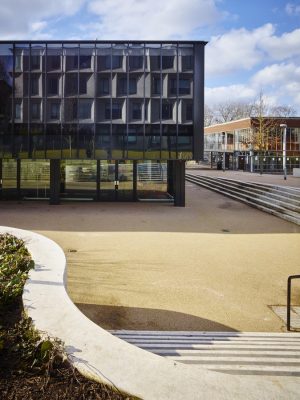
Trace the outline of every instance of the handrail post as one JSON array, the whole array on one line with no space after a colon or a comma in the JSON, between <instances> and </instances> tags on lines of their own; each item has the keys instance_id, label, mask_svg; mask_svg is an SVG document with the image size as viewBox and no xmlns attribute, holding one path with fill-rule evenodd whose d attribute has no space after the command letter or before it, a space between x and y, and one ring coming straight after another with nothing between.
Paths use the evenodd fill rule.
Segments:
<instances>
[{"instance_id":1,"label":"handrail post","mask_svg":"<svg viewBox=\"0 0 300 400\"><path fill-rule=\"evenodd\" d=\"M290 315L291 291L291 283L292 277L290 276L288 277L287 292L287 330L290 331Z\"/></svg>"},{"instance_id":2,"label":"handrail post","mask_svg":"<svg viewBox=\"0 0 300 400\"><path fill-rule=\"evenodd\" d=\"M291 283L293 279L300 279L300 275L292 275L288 277L287 286L287 330L290 331L291 329Z\"/></svg>"}]
</instances>

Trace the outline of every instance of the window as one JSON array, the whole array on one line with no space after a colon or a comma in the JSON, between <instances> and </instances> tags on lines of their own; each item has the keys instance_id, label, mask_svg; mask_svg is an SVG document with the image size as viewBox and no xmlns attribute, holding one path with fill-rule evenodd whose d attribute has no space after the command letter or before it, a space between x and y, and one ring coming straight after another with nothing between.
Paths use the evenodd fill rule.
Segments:
<instances>
[{"instance_id":1,"label":"window","mask_svg":"<svg viewBox=\"0 0 300 400\"><path fill-rule=\"evenodd\" d=\"M60 69L60 56L58 55L47 56L48 64L48 69L52 70L56 70Z\"/></svg>"},{"instance_id":2,"label":"window","mask_svg":"<svg viewBox=\"0 0 300 400\"><path fill-rule=\"evenodd\" d=\"M137 92L137 82L136 78L130 78L129 81L129 94L136 94Z\"/></svg>"},{"instance_id":3,"label":"window","mask_svg":"<svg viewBox=\"0 0 300 400\"><path fill-rule=\"evenodd\" d=\"M136 69L142 69L143 67L143 56L130 56L129 59L129 67L131 70Z\"/></svg>"},{"instance_id":4,"label":"window","mask_svg":"<svg viewBox=\"0 0 300 400\"><path fill-rule=\"evenodd\" d=\"M110 103L106 103L105 106L105 118L106 120L110 120L111 118L111 110Z\"/></svg>"},{"instance_id":5,"label":"window","mask_svg":"<svg viewBox=\"0 0 300 400\"><path fill-rule=\"evenodd\" d=\"M173 103L165 102L163 102L162 107L162 119L164 120L168 120L173 118Z\"/></svg>"},{"instance_id":6,"label":"window","mask_svg":"<svg viewBox=\"0 0 300 400\"><path fill-rule=\"evenodd\" d=\"M87 83L88 77L84 75L80 74L79 85L79 94L87 94Z\"/></svg>"},{"instance_id":7,"label":"window","mask_svg":"<svg viewBox=\"0 0 300 400\"><path fill-rule=\"evenodd\" d=\"M15 106L15 119L21 119L21 103L16 103Z\"/></svg>"},{"instance_id":8,"label":"window","mask_svg":"<svg viewBox=\"0 0 300 400\"><path fill-rule=\"evenodd\" d=\"M67 95L77 95L78 91L78 75L74 73L70 74L67 74L66 77L66 89Z\"/></svg>"},{"instance_id":9,"label":"window","mask_svg":"<svg viewBox=\"0 0 300 400\"><path fill-rule=\"evenodd\" d=\"M182 56L182 70L184 71L189 70L193 70L193 56L191 55L187 56Z\"/></svg>"},{"instance_id":10,"label":"window","mask_svg":"<svg viewBox=\"0 0 300 400\"><path fill-rule=\"evenodd\" d=\"M179 88L178 93L179 95L190 94L190 80L188 79L179 79ZM172 78L170 81L170 94L175 95L177 94L177 80L176 78Z\"/></svg>"},{"instance_id":11,"label":"window","mask_svg":"<svg viewBox=\"0 0 300 400\"><path fill-rule=\"evenodd\" d=\"M118 84L119 84L118 87L118 91L120 95L123 95L127 93L127 79L125 78L120 78Z\"/></svg>"},{"instance_id":12,"label":"window","mask_svg":"<svg viewBox=\"0 0 300 400\"><path fill-rule=\"evenodd\" d=\"M91 56L89 55L80 55L80 69L90 69L91 67Z\"/></svg>"},{"instance_id":13,"label":"window","mask_svg":"<svg viewBox=\"0 0 300 400\"><path fill-rule=\"evenodd\" d=\"M190 103L186 105L186 120L188 121L192 121L193 119L193 105L194 104Z\"/></svg>"},{"instance_id":14,"label":"window","mask_svg":"<svg viewBox=\"0 0 300 400\"><path fill-rule=\"evenodd\" d=\"M31 106L31 115L32 119L40 119L40 103L32 103Z\"/></svg>"},{"instance_id":15,"label":"window","mask_svg":"<svg viewBox=\"0 0 300 400\"><path fill-rule=\"evenodd\" d=\"M51 103L50 106L50 119L55 120L61 119L60 118L60 103Z\"/></svg>"},{"instance_id":16,"label":"window","mask_svg":"<svg viewBox=\"0 0 300 400\"><path fill-rule=\"evenodd\" d=\"M112 106L112 119L121 119L122 117L122 108L120 103L113 103Z\"/></svg>"},{"instance_id":17,"label":"window","mask_svg":"<svg viewBox=\"0 0 300 400\"><path fill-rule=\"evenodd\" d=\"M21 59L22 59L20 54L16 54L18 55L15 55L15 69L17 70L21 70Z\"/></svg>"},{"instance_id":18,"label":"window","mask_svg":"<svg viewBox=\"0 0 300 400\"><path fill-rule=\"evenodd\" d=\"M175 95L177 94L177 82L176 78L172 78L171 80L170 78L170 94Z\"/></svg>"},{"instance_id":19,"label":"window","mask_svg":"<svg viewBox=\"0 0 300 400\"><path fill-rule=\"evenodd\" d=\"M38 95L39 93L39 81L38 77L34 76L31 76L31 95Z\"/></svg>"},{"instance_id":20,"label":"window","mask_svg":"<svg viewBox=\"0 0 300 400\"><path fill-rule=\"evenodd\" d=\"M132 119L139 120L142 118L142 107L141 103L133 103L132 106Z\"/></svg>"},{"instance_id":21,"label":"window","mask_svg":"<svg viewBox=\"0 0 300 400\"><path fill-rule=\"evenodd\" d=\"M121 56L113 55L112 57L109 55L105 57L105 69L115 69L122 68L123 57Z\"/></svg>"},{"instance_id":22,"label":"window","mask_svg":"<svg viewBox=\"0 0 300 400\"><path fill-rule=\"evenodd\" d=\"M73 119L77 119L77 101L74 101L72 104L72 111Z\"/></svg>"},{"instance_id":23,"label":"window","mask_svg":"<svg viewBox=\"0 0 300 400\"><path fill-rule=\"evenodd\" d=\"M101 78L100 81L100 94L103 95L108 95L109 93L109 79L107 78Z\"/></svg>"},{"instance_id":24,"label":"window","mask_svg":"<svg viewBox=\"0 0 300 400\"><path fill-rule=\"evenodd\" d=\"M162 69L172 69L174 65L174 56L162 56Z\"/></svg>"},{"instance_id":25,"label":"window","mask_svg":"<svg viewBox=\"0 0 300 400\"><path fill-rule=\"evenodd\" d=\"M152 90L154 95L160 95L161 91L160 78L158 78L154 77L152 82L153 82Z\"/></svg>"},{"instance_id":26,"label":"window","mask_svg":"<svg viewBox=\"0 0 300 400\"><path fill-rule=\"evenodd\" d=\"M78 69L78 56L76 55L72 55L74 56L67 56L67 62L68 68L69 70Z\"/></svg>"},{"instance_id":27,"label":"window","mask_svg":"<svg viewBox=\"0 0 300 400\"><path fill-rule=\"evenodd\" d=\"M48 84L48 94L51 95L58 95L58 85L59 81L57 77L49 77Z\"/></svg>"},{"instance_id":28,"label":"window","mask_svg":"<svg viewBox=\"0 0 300 400\"><path fill-rule=\"evenodd\" d=\"M122 67L122 64L123 58L124 57L120 56L113 55L112 58L112 69L117 69Z\"/></svg>"},{"instance_id":29,"label":"window","mask_svg":"<svg viewBox=\"0 0 300 400\"><path fill-rule=\"evenodd\" d=\"M190 80L188 79L179 79L179 94L182 95L186 94L190 94Z\"/></svg>"},{"instance_id":30,"label":"window","mask_svg":"<svg viewBox=\"0 0 300 400\"><path fill-rule=\"evenodd\" d=\"M91 102L89 101L80 101L79 106L79 119L91 119Z\"/></svg>"},{"instance_id":31,"label":"window","mask_svg":"<svg viewBox=\"0 0 300 400\"><path fill-rule=\"evenodd\" d=\"M120 78L119 81L119 94L122 95L126 95L127 93L127 78ZM129 81L129 94L136 94L137 92L137 82L136 78L130 78Z\"/></svg>"},{"instance_id":32,"label":"window","mask_svg":"<svg viewBox=\"0 0 300 400\"><path fill-rule=\"evenodd\" d=\"M40 56L38 55L32 55L31 58L31 68L32 70L36 69L34 70L39 70L40 68Z\"/></svg>"},{"instance_id":33,"label":"window","mask_svg":"<svg viewBox=\"0 0 300 400\"><path fill-rule=\"evenodd\" d=\"M109 120L110 118L115 119L121 119L122 117L122 105L119 103L113 103L112 106L112 110L110 107L110 103L106 103L105 108L105 119Z\"/></svg>"}]
</instances>

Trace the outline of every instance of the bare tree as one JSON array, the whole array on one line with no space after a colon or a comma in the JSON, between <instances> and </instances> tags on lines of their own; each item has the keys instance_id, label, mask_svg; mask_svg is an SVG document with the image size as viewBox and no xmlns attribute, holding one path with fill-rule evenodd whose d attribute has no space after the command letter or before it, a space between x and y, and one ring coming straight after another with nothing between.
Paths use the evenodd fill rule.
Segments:
<instances>
[{"instance_id":1,"label":"bare tree","mask_svg":"<svg viewBox=\"0 0 300 400\"><path fill-rule=\"evenodd\" d=\"M281 117L285 118L295 116L296 114L296 110L291 106L285 105L281 105L283 106L275 106L271 108L271 115L275 117Z\"/></svg>"},{"instance_id":2,"label":"bare tree","mask_svg":"<svg viewBox=\"0 0 300 400\"><path fill-rule=\"evenodd\" d=\"M233 102L229 101L227 102L220 103L213 108L208 107L210 106L205 106L205 126L213 125L211 124L216 123L221 123L228 122L239 119L250 117L253 113L254 107L254 103L239 102L237 101Z\"/></svg>"},{"instance_id":3,"label":"bare tree","mask_svg":"<svg viewBox=\"0 0 300 400\"><path fill-rule=\"evenodd\" d=\"M255 150L258 154L260 175L263 173L263 160L264 156L269 149L274 147L280 140L280 133L281 135L280 124L285 122L285 114L293 112L292 108L287 106L275 107L270 106L262 91L261 91L253 107L252 116L252 128L248 137L244 139L244 143L247 144L250 150L251 160L251 164L253 161L253 153ZM272 115L276 111L277 115Z\"/></svg>"},{"instance_id":4,"label":"bare tree","mask_svg":"<svg viewBox=\"0 0 300 400\"><path fill-rule=\"evenodd\" d=\"M211 125L214 124L215 120L215 116L214 111L213 109L206 105L205 104L204 111L204 126L206 127Z\"/></svg>"}]
</instances>

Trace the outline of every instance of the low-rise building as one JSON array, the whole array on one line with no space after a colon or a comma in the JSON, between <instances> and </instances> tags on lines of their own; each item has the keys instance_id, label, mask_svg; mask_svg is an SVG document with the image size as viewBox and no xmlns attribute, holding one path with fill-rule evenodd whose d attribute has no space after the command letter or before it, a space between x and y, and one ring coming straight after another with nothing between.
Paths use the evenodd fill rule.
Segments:
<instances>
[{"instance_id":1,"label":"low-rise building","mask_svg":"<svg viewBox=\"0 0 300 400\"><path fill-rule=\"evenodd\" d=\"M286 162L287 172L291 173L294 168L300 168L300 117L291 117L285 118L273 117L257 118L252 117L209 126L204 128L204 160L213 167L256 172L282 173L283 169L283 146L284 130L283 125L287 124L286 131Z\"/></svg>"}]
</instances>

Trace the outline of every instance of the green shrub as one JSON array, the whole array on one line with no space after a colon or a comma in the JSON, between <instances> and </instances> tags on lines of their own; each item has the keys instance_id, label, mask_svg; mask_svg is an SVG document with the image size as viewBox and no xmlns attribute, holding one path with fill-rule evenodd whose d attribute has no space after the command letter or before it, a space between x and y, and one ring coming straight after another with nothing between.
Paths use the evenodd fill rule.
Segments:
<instances>
[{"instance_id":1,"label":"green shrub","mask_svg":"<svg viewBox=\"0 0 300 400\"><path fill-rule=\"evenodd\" d=\"M24 285L28 277L29 270L34 267L34 263L27 249L26 249L24 241L9 234L1 234L0 237L0 305L6 304L13 301L22 294Z\"/></svg>"}]
</instances>

